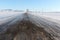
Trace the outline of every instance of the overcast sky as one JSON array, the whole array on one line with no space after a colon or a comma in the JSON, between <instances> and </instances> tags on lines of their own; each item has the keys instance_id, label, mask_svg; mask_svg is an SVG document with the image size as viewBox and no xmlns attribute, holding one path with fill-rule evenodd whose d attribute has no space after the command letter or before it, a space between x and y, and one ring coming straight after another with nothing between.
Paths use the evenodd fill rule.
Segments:
<instances>
[{"instance_id":1,"label":"overcast sky","mask_svg":"<svg viewBox=\"0 0 60 40\"><path fill-rule=\"evenodd\" d=\"M26 9L33 10L46 11L60 11L60 0L0 0L0 9L12 9L25 10Z\"/></svg>"}]
</instances>

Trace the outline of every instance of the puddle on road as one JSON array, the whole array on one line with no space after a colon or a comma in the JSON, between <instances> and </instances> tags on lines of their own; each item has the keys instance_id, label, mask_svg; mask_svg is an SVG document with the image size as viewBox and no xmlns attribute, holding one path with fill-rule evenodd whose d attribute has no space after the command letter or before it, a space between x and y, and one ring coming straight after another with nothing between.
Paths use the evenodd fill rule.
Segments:
<instances>
[{"instance_id":1,"label":"puddle on road","mask_svg":"<svg viewBox=\"0 0 60 40\"><path fill-rule=\"evenodd\" d=\"M52 36L46 32L43 28L39 27L38 27L30 22L31 21L23 21L25 20L21 21L21 23L20 23L18 28L18 32L13 39L14 40L54 40Z\"/></svg>"}]
</instances>

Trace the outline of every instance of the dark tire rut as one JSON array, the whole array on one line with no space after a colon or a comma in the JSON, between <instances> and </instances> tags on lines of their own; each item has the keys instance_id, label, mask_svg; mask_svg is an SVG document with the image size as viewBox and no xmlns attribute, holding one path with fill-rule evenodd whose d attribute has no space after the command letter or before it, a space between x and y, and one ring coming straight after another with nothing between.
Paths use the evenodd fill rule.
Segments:
<instances>
[{"instance_id":1,"label":"dark tire rut","mask_svg":"<svg viewBox=\"0 0 60 40\"><path fill-rule=\"evenodd\" d=\"M22 20L19 25L18 32L16 36L15 35L14 40L54 40L54 38L48 33L43 29L45 28L38 27L29 21L26 21Z\"/></svg>"}]
</instances>

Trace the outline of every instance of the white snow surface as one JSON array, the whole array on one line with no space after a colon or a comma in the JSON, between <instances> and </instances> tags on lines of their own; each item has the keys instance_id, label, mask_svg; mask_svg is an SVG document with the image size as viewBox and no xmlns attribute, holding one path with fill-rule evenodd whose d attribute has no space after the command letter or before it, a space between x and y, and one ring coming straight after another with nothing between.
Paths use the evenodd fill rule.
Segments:
<instances>
[{"instance_id":1,"label":"white snow surface","mask_svg":"<svg viewBox=\"0 0 60 40\"><path fill-rule=\"evenodd\" d=\"M0 25L10 21L17 17L18 16L23 14L23 12L15 12L11 11L7 12L3 11L5 12L0 12Z\"/></svg>"},{"instance_id":2,"label":"white snow surface","mask_svg":"<svg viewBox=\"0 0 60 40\"><path fill-rule=\"evenodd\" d=\"M44 13L40 12L42 13L29 13L36 16L41 17L48 20L53 22L60 23L60 13Z\"/></svg>"},{"instance_id":3,"label":"white snow surface","mask_svg":"<svg viewBox=\"0 0 60 40\"><path fill-rule=\"evenodd\" d=\"M30 14L40 17L41 17L53 22L60 23L60 13L50 13L52 12L48 13L39 12L41 13L35 13L31 12ZM20 12L8 11L9 12L5 11L4 12L0 12L0 25L8 21L6 21L6 20L10 21L8 20L11 20L12 17L12 19L21 14L25 12Z\"/></svg>"}]
</instances>

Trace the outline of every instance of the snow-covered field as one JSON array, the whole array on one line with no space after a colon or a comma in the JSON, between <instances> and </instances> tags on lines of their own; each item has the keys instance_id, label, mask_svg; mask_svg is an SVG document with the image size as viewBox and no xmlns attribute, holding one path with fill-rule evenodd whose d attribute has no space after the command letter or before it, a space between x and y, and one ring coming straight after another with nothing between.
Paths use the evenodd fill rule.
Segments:
<instances>
[{"instance_id":1,"label":"snow-covered field","mask_svg":"<svg viewBox=\"0 0 60 40\"><path fill-rule=\"evenodd\" d=\"M29 13L36 16L41 17L50 21L55 22L60 24L60 13L44 13L40 12L42 13Z\"/></svg>"},{"instance_id":2,"label":"snow-covered field","mask_svg":"<svg viewBox=\"0 0 60 40\"><path fill-rule=\"evenodd\" d=\"M17 17L18 16L19 16L24 13L22 12L15 12L11 11L7 12L3 11L5 12L0 12L0 25L10 21Z\"/></svg>"},{"instance_id":3,"label":"snow-covered field","mask_svg":"<svg viewBox=\"0 0 60 40\"><path fill-rule=\"evenodd\" d=\"M31 22L40 27L42 27L55 38L55 40L60 40L60 23L59 22L60 20L59 19L54 18L54 16L51 16L51 15L48 16L48 15L46 15L45 16L41 14L41 15L40 14L33 14L33 13L30 14L28 15ZM50 16L50 17L49 16ZM53 17L53 18L52 18Z\"/></svg>"},{"instance_id":4,"label":"snow-covered field","mask_svg":"<svg viewBox=\"0 0 60 40\"><path fill-rule=\"evenodd\" d=\"M35 13L31 12L30 14L40 17L41 17L50 21L55 22L60 24L60 13L50 13L52 12L48 13L41 13L43 12L39 13ZM2 11L4 12L0 12L0 25L11 20L17 16L25 12L20 12L8 11Z\"/></svg>"},{"instance_id":5,"label":"snow-covered field","mask_svg":"<svg viewBox=\"0 0 60 40\"><path fill-rule=\"evenodd\" d=\"M60 15L59 17L60 13L28 13L28 15L22 15L25 13L23 12L0 12L0 25L6 23L10 21L10 23L7 25L11 25L17 21L19 21L23 19L23 18L27 19L26 18L25 16L28 16L30 21L40 27L42 27L49 33L54 37L56 38L54 39L56 39L60 40L60 22L59 24L60 20ZM1 27L3 30L4 32L4 28L5 29L9 28L6 26ZM12 21L13 22L11 22L11 21ZM57 36L58 37L56 37L56 36Z\"/></svg>"}]
</instances>

